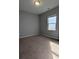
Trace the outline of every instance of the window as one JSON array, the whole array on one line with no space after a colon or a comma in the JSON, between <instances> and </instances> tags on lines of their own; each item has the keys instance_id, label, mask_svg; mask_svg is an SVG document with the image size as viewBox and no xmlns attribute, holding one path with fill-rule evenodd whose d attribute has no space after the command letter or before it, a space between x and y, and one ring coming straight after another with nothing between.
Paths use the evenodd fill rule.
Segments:
<instances>
[{"instance_id":1,"label":"window","mask_svg":"<svg viewBox=\"0 0 79 59\"><path fill-rule=\"evenodd\" d=\"M50 16L52 17L48 17L48 30L56 30L56 18L58 17L54 16Z\"/></svg>"}]
</instances>

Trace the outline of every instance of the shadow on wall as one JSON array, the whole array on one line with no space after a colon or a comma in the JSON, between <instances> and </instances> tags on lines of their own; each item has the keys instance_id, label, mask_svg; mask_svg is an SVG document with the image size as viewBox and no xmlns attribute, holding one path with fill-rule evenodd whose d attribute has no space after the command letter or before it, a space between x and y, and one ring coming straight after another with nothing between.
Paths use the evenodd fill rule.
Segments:
<instances>
[{"instance_id":1,"label":"shadow on wall","mask_svg":"<svg viewBox=\"0 0 79 59\"><path fill-rule=\"evenodd\" d=\"M40 37L42 36L38 37L30 37L22 39L20 39L19 43L20 41L19 45L20 43L20 49L19 47L20 51L19 49L20 52L20 56L19 54L20 58L21 59L58 59L59 58L59 54L58 50L59 52L59 48L58 44L55 43L44 37Z\"/></svg>"}]
</instances>

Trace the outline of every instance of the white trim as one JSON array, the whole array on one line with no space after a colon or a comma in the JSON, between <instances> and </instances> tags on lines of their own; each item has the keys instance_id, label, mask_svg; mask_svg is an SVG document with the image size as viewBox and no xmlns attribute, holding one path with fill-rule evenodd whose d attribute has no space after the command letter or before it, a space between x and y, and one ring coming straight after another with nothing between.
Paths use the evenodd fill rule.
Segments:
<instances>
[{"instance_id":1,"label":"white trim","mask_svg":"<svg viewBox=\"0 0 79 59\"><path fill-rule=\"evenodd\" d=\"M48 35L44 34L40 34L51 38L60 39L55 36L52 36L52 37Z\"/></svg>"},{"instance_id":2,"label":"white trim","mask_svg":"<svg viewBox=\"0 0 79 59\"><path fill-rule=\"evenodd\" d=\"M47 23L46 21L47 25L47 31L57 31L57 14L55 12L55 14L47 16ZM56 26L55 30L49 30L48 27L49 23L48 25L48 19L49 17L53 17L56 16Z\"/></svg>"},{"instance_id":3,"label":"white trim","mask_svg":"<svg viewBox=\"0 0 79 59\"><path fill-rule=\"evenodd\" d=\"M29 35L25 36L21 36L19 37L20 39L23 38L33 36L37 36L35 35Z\"/></svg>"}]
</instances>

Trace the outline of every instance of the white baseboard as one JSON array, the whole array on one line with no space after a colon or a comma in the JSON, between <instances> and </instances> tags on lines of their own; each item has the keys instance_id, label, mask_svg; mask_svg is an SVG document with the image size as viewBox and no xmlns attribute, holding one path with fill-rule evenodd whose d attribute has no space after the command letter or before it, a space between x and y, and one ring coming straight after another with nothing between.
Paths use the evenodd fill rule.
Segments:
<instances>
[{"instance_id":1,"label":"white baseboard","mask_svg":"<svg viewBox=\"0 0 79 59\"><path fill-rule=\"evenodd\" d=\"M33 35L21 36L19 37L20 39L26 37L35 36L39 35L37 34L38 35ZM55 36L51 37L51 36L44 34L40 34L51 38L60 39L56 37Z\"/></svg>"},{"instance_id":2,"label":"white baseboard","mask_svg":"<svg viewBox=\"0 0 79 59\"><path fill-rule=\"evenodd\" d=\"M37 36L35 35L29 35L25 36L21 36L19 37L20 39L23 38L33 36Z\"/></svg>"},{"instance_id":3,"label":"white baseboard","mask_svg":"<svg viewBox=\"0 0 79 59\"><path fill-rule=\"evenodd\" d=\"M51 38L60 39L54 36L51 37L51 36L45 34L41 34L43 35Z\"/></svg>"}]
</instances>

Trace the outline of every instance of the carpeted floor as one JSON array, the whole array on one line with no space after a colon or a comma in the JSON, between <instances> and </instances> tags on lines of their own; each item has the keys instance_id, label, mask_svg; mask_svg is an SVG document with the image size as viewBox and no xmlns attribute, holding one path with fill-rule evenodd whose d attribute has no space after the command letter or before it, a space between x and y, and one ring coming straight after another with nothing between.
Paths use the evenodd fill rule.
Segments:
<instances>
[{"instance_id":1,"label":"carpeted floor","mask_svg":"<svg viewBox=\"0 0 79 59\"><path fill-rule=\"evenodd\" d=\"M59 59L59 46L58 41L56 41L52 39L47 38L43 36L34 36L32 37L24 38L19 40L19 47L20 45L19 50L19 55L20 53L19 58L22 59Z\"/></svg>"}]
</instances>

